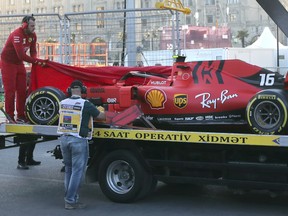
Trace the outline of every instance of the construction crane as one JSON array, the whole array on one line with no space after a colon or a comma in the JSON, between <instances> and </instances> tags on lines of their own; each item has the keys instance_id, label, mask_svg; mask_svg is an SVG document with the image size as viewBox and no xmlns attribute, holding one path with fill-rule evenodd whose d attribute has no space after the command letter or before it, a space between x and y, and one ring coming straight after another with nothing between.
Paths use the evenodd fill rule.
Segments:
<instances>
[{"instance_id":1,"label":"construction crane","mask_svg":"<svg viewBox=\"0 0 288 216\"><path fill-rule=\"evenodd\" d=\"M187 15L191 13L191 9L183 6L182 2L179 0L165 0L162 2L156 2L155 7L159 9L167 9L174 10L182 12Z\"/></svg>"}]
</instances>

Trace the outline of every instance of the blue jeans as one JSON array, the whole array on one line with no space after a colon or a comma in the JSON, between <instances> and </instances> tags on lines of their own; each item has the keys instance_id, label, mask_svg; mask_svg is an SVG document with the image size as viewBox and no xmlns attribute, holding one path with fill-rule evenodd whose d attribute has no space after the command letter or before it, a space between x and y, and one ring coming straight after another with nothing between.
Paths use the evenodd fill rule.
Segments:
<instances>
[{"instance_id":1,"label":"blue jeans","mask_svg":"<svg viewBox=\"0 0 288 216\"><path fill-rule=\"evenodd\" d=\"M64 200L68 203L74 203L78 202L79 197L78 192L81 182L85 175L88 158L89 153L88 146L88 139L79 138L72 136L64 136L59 137L61 144L61 149L64 161L65 169L65 178L64 182L65 190L65 195Z\"/></svg>"}]
</instances>

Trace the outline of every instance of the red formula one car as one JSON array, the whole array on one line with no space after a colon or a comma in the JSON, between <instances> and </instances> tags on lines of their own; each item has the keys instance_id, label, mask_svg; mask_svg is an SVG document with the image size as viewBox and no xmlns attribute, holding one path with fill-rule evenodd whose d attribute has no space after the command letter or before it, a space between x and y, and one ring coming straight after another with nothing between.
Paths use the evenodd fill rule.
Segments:
<instances>
[{"instance_id":1,"label":"red formula one car","mask_svg":"<svg viewBox=\"0 0 288 216\"><path fill-rule=\"evenodd\" d=\"M229 125L244 125L254 133L265 134L274 134L287 133L287 107L288 103L287 92L288 77L238 60L222 60L220 61L177 62L171 67L160 66L142 67L114 67L80 68L63 65L48 61L48 67L43 68L36 66L32 69L30 89L31 93L27 99L26 106L26 115L33 124L55 124L58 119L58 102L67 96L66 90L73 79L81 79L88 88L86 98L91 100L94 104L104 106L106 110L120 112L133 105L138 104L146 118L158 128L171 129L181 128L188 131L190 126L194 126Z\"/></svg>"}]
</instances>

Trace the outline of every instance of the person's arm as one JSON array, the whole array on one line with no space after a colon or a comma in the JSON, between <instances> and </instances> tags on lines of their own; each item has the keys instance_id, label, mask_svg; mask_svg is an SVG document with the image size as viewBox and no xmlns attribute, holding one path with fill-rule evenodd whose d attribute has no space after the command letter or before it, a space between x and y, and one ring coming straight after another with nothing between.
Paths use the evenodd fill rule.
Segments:
<instances>
[{"instance_id":1,"label":"person's arm","mask_svg":"<svg viewBox=\"0 0 288 216\"><path fill-rule=\"evenodd\" d=\"M96 108L91 102L87 101L86 100L85 105L87 110L93 117L94 118L98 120L106 120L106 116L104 110L104 109L105 108L101 107Z\"/></svg>"},{"instance_id":2,"label":"person's arm","mask_svg":"<svg viewBox=\"0 0 288 216\"><path fill-rule=\"evenodd\" d=\"M101 112L101 110L99 114L96 118L98 120L106 120L106 116L105 112Z\"/></svg>"}]
</instances>

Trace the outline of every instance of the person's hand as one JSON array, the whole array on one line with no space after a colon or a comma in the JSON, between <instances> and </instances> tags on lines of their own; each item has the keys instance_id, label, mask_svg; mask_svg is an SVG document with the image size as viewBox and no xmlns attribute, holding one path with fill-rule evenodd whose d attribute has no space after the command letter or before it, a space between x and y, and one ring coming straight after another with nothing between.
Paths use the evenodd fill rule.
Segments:
<instances>
[{"instance_id":1,"label":"person's hand","mask_svg":"<svg viewBox=\"0 0 288 216\"><path fill-rule=\"evenodd\" d=\"M97 109L101 112L105 112L105 111L104 107L100 106L98 106Z\"/></svg>"},{"instance_id":2,"label":"person's hand","mask_svg":"<svg viewBox=\"0 0 288 216\"><path fill-rule=\"evenodd\" d=\"M48 63L48 58L47 60L39 59L37 58L35 62L35 64L36 64L42 67L46 66L47 61Z\"/></svg>"}]
</instances>

